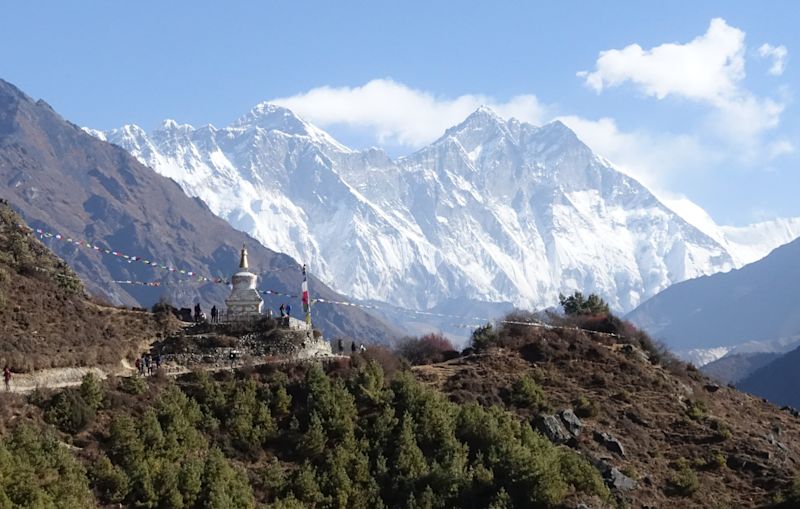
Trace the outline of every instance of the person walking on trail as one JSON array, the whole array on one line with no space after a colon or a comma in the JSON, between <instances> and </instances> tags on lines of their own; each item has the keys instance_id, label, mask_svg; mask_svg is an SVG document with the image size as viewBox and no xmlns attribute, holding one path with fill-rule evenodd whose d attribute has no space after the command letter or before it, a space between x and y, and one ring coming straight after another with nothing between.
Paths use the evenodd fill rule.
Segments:
<instances>
[{"instance_id":1,"label":"person walking on trail","mask_svg":"<svg viewBox=\"0 0 800 509\"><path fill-rule=\"evenodd\" d=\"M138 356L135 361L135 367L138 374L141 375L142 373L142 365L141 360Z\"/></svg>"},{"instance_id":2,"label":"person walking on trail","mask_svg":"<svg viewBox=\"0 0 800 509\"><path fill-rule=\"evenodd\" d=\"M160 353L158 353L155 358L155 365L157 370L161 368L162 361L162 357Z\"/></svg>"},{"instance_id":3,"label":"person walking on trail","mask_svg":"<svg viewBox=\"0 0 800 509\"><path fill-rule=\"evenodd\" d=\"M351 355L353 355L353 357L356 353L356 345L355 341L352 341L351 344Z\"/></svg>"},{"instance_id":4,"label":"person walking on trail","mask_svg":"<svg viewBox=\"0 0 800 509\"><path fill-rule=\"evenodd\" d=\"M210 314L211 312L211 322L213 323L217 323L218 321L218 311L215 305L211 308Z\"/></svg>"},{"instance_id":5,"label":"person walking on trail","mask_svg":"<svg viewBox=\"0 0 800 509\"><path fill-rule=\"evenodd\" d=\"M194 315L195 321L196 323L200 322L201 314L202 313L201 308L199 303L197 303L194 308Z\"/></svg>"},{"instance_id":6,"label":"person walking on trail","mask_svg":"<svg viewBox=\"0 0 800 509\"><path fill-rule=\"evenodd\" d=\"M286 316L289 317L290 317L291 311L291 305L289 304L287 304L285 309L286 311Z\"/></svg>"},{"instance_id":7,"label":"person walking on trail","mask_svg":"<svg viewBox=\"0 0 800 509\"><path fill-rule=\"evenodd\" d=\"M279 308L279 311L281 320L284 318L285 314L285 305L283 304L281 304Z\"/></svg>"},{"instance_id":8,"label":"person walking on trail","mask_svg":"<svg viewBox=\"0 0 800 509\"><path fill-rule=\"evenodd\" d=\"M151 366L151 361L150 356L146 354L144 357L144 366L146 369L148 375L150 374Z\"/></svg>"},{"instance_id":9,"label":"person walking on trail","mask_svg":"<svg viewBox=\"0 0 800 509\"><path fill-rule=\"evenodd\" d=\"M10 383L12 375L12 373L9 367L5 366L3 371L3 375L5 387L6 392L10 391Z\"/></svg>"},{"instance_id":10,"label":"person walking on trail","mask_svg":"<svg viewBox=\"0 0 800 509\"><path fill-rule=\"evenodd\" d=\"M343 355L344 349L343 341L340 337L340 339L338 339L338 349L339 355Z\"/></svg>"}]
</instances>

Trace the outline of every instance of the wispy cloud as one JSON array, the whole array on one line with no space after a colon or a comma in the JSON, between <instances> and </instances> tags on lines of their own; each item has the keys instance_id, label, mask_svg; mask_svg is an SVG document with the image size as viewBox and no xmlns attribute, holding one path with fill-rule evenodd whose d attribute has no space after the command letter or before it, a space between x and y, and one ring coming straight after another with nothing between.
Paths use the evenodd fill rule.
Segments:
<instances>
[{"instance_id":1,"label":"wispy cloud","mask_svg":"<svg viewBox=\"0 0 800 509\"><path fill-rule=\"evenodd\" d=\"M274 99L270 101L287 107L313 123L326 128L338 125L373 132L378 143L406 146L416 148L435 140L448 128L460 122L481 105L489 106L503 117L514 117L520 120L538 124L546 117L546 109L534 95L517 95L505 101L489 96L478 94L467 94L452 98L437 96L432 93L412 88L390 79L374 79L362 86L352 87L336 87L322 86L293 96Z\"/></svg>"},{"instance_id":2,"label":"wispy cloud","mask_svg":"<svg viewBox=\"0 0 800 509\"><path fill-rule=\"evenodd\" d=\"M769 70L769 74L776 76L782 75L785 69L786 62L788 55L788 51L786 47L782 45L777 46L773 46L765 42L758 50L759 55L763 58L768 58L772 59L772 65Z\"/></svg>"}]
</instances>

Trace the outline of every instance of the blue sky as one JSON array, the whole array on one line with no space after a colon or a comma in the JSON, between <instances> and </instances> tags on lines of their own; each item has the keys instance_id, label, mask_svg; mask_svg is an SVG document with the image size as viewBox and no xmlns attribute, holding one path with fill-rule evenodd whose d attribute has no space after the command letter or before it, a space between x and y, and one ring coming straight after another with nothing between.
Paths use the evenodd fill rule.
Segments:
<instances>
[{"instance_id":1,"label":"blue sky","mask_svg":"<svg viewBox=\"0 0 800 509\"><path fill-rule=\"evenodd\" d=\"M671 2L658 6L643 2L351 2L175 2L10 2L4 4L0 37L0 75L34 97L43 99L76 124L107 130L131 122L152 130L166 117L196 125L226 125L262 100L279 100L352 146L384 145L394 156L410 152L465 116L478 103L488 103L503 113L539 123L561 118L591 146L672 202L685 196L702 206L721 224L741 224L781 216L800 216L799 127L795 97L800 75L793 59L800 46L798 9L790 2Z\"/></svg>"}]
</instances>

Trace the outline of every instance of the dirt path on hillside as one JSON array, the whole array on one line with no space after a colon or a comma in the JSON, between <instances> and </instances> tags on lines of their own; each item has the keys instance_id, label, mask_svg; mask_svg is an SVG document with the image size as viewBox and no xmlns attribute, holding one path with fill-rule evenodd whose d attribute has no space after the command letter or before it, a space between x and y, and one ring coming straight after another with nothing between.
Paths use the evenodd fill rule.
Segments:
<instances>
[{"instance_id":1,"label":"dirt path on hillside","mask_svg":"<svg viewBox=\"0 0 800 509\"><path fill-rule=\"evenodd\" d=\"M102 381L110 376L126 377L135 375L135 368L124 358L118 367L55 368L36 371L31 373L22 373L14 374L11 380L9 392L20 394L28 394L38 389L52 389L79 386L85 374L92 373ZM299 355L294 357L280 358L252 358L246 362L238 362L233 365L214 365L208 366L198 365L190 367L173 363L165 363L162 369L167 376L174 377L189 373L193 370L198 369L211 372L223 371L229 369L240 369L245 367L320 359L330 360L350 357L337 355L318 357Z\"/></svg>"}]
</instances>

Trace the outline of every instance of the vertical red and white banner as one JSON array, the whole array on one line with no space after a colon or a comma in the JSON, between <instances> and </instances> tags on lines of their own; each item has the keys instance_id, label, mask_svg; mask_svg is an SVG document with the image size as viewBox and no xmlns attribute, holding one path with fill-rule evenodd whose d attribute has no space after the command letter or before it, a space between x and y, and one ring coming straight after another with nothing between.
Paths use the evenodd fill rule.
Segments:
<instances>
[{"instance_id":1,"label":"vertical red and white banner","mask_svg":"<svg viewBox=\"0 0 800 509\"><path fill-rule=\"evenodd\" d=\"M311 323L310 302L309 297L306 266L305 263L302 268L303 279L301 289L302 290L301 297L303 309L305 315L305 319L306 323L310 325Z\"/></svg>"}]
</instances>

